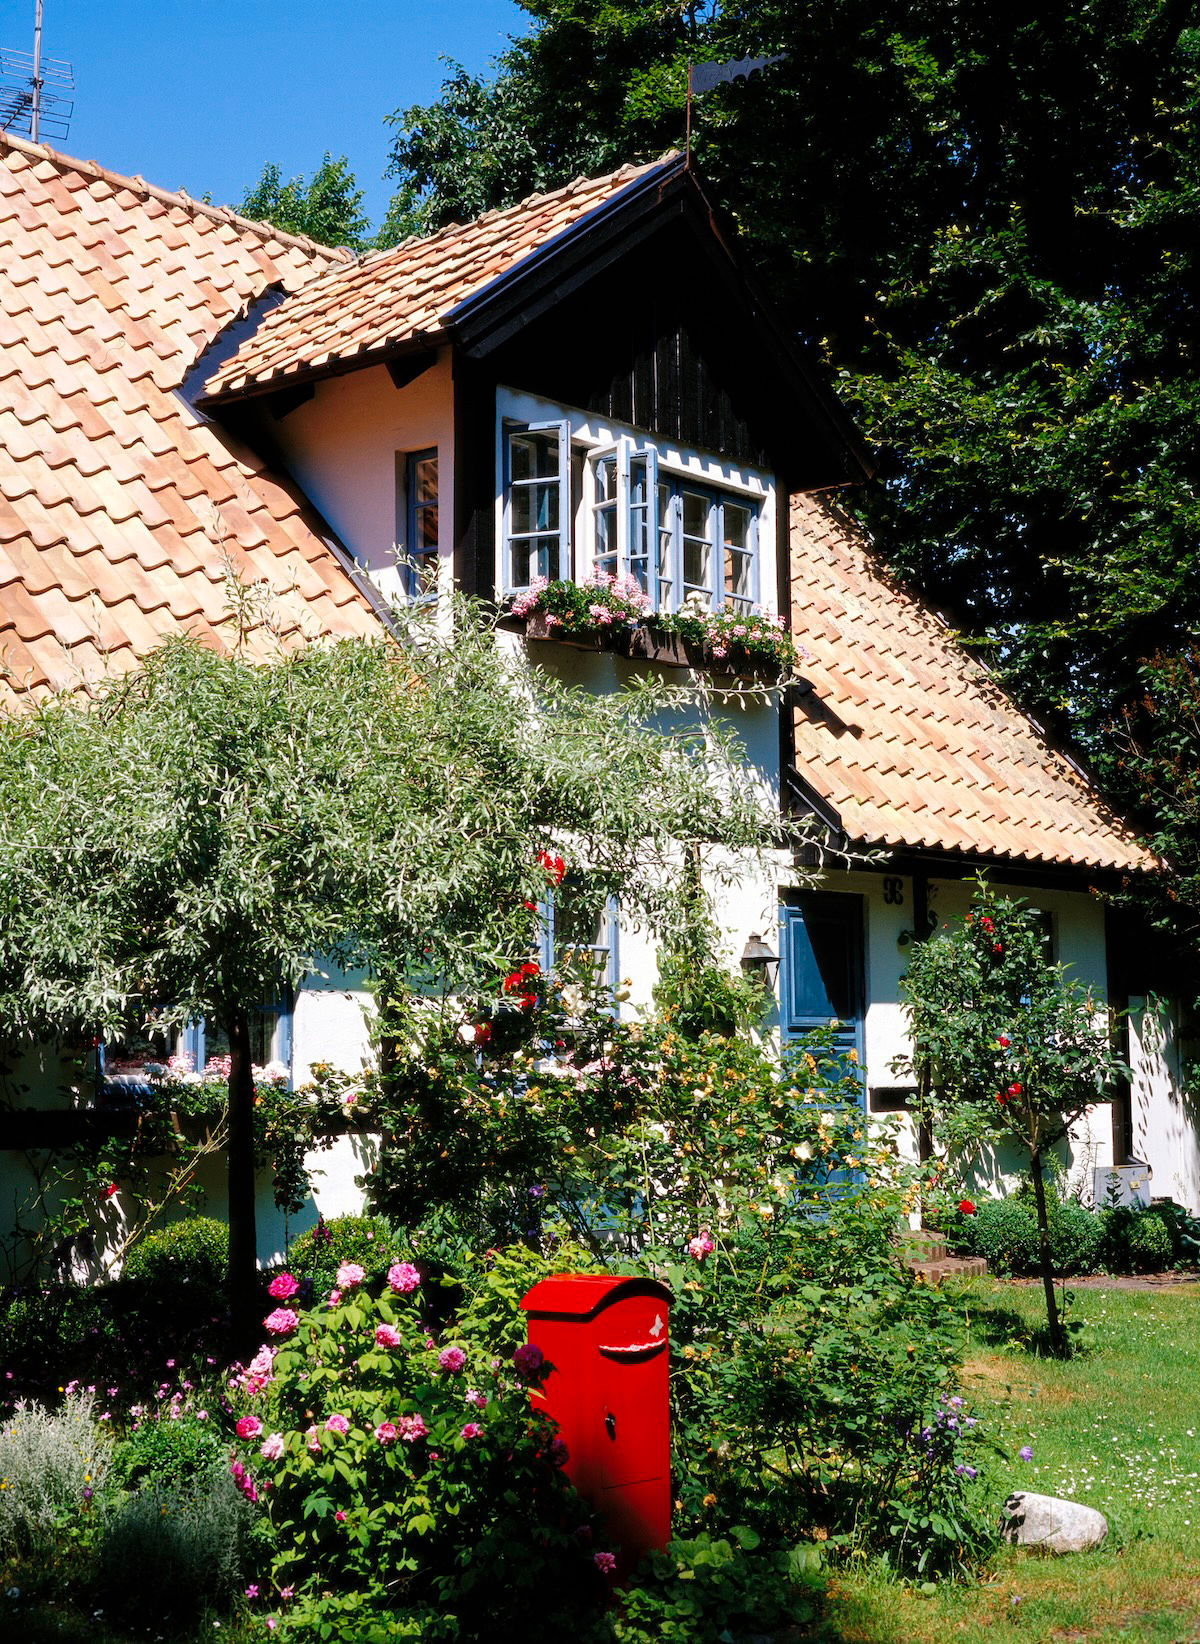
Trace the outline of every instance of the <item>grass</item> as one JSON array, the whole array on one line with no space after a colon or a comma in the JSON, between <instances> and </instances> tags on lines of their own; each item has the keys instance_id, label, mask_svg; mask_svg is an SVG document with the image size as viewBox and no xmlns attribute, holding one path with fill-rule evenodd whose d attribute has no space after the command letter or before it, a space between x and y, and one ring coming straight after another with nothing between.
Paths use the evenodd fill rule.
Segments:
<instances>
[{"instance_id":1,"label":"grass","mask_svg":"<svg viewBox=\"0 0 1200 1644\"><path fill-rule=\"evenodd\" d=\"M961 1289L971 1338L963 1377L969 1406L989 1423L1010 1458L995 1466L997 1512L1007 1491L1020 1488L1069 1497L1102 1510L1110 1525L1108 1541L1099 1552L1051 1560L1005 1548L973 1587L939 1586L931 1595L896 1583L874 1568L834 1576L824 1638L830 1644L1039 1644L1199 1644L1200 1621L1200 1284L1154 1290L1076 1289L1067 1316L1077 1327L1074 1357L1063 1364L1038 1354L1045 1324L1041 1288L981 1280ZM1027 1444L1034 1460L1022 1464L1016 1453Z\"/></svg>"}]
</instances>

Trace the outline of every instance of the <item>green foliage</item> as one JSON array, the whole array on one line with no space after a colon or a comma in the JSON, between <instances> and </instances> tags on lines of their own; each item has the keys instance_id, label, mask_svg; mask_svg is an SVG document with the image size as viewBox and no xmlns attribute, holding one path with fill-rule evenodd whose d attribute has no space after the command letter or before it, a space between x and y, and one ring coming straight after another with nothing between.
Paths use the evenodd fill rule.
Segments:
<instances>
[{"instance_id":1,"label":"green foliage","mask_svg":"<svg viewBox=\"0 0 1200 1644\"><path fill-rule=\"evenodd\" d=\"M173 1415L161 1404L144 1411L141 1419L134 1419L131 1431L116 1445L112 1477L127 1490L149 1485L159 1489L180 1490L224 1468L227 1454L227 1441L217 1421L210 1417L200 1421L192 1412Z\"/></svg>"},{"instance_id":2,"label":"green foliage","mask_svg":"<svg viewBox=\"0 0 1200 1644\"><path fill-rule=\"evenodd\" d=\"M1171 1222L1155 1207L1145 1210L1129 1206L1119 1206L1105 1213L1104 1241L1103 1250L1105 1265L1113 1272L1134 1272L1159 1271L1171 1265L1175 1255Z\"/></svg>"},{"instance_id":3,"label":"green foliage","mask_svg":"<svg viewBox=\"0 0 1200 1644\"><path fill-rule=\"evenodd\" d=\"M227 1224L205 1217L194 1217L173 1223L143 1238L128 1254L124 1268L125 1277L154 1285L190 1285L219 1297L224 1284L228 1256L229 1234Z\"/></svg>"},{"instance_id":4,"label":"green foliage","mask_svg":"<svg viewBox=\"0 0 1200 1644\"><path fill-rule=\"evenodd\" d=\"M97 1425L94 1395L90 1393L71 1393L56 1411L36 1404L18 1403L0 1427L0 1550L6 1557L45 1545L56 1532L88 1513L93 1496L102 1490L111 1462L111 1437Z\"/></svg>"},{"instance_id":5,"label":"green foliage","mask_svg":"<svg viewBox=\"0 0 1200 1644\"><path fill-rule=\"evenodd\" d=\"M208 1469L178 1485L150 1483L124 1497L105 1517L100 1543L94 1592L109 1614L142 1627L188 1627L209 1607L222 1611L230 1606L242 1579L250 1528L247 1510L226 1472Z\"/></svg>"},{"instance_id":6,"label":"green foliage","mask_svg":"<svg viewBox=\"0 0 1200 1644\"><path fill-rule=\"evenodd\" d=\"M733 1635L758 1634L811 1621L817 1612L819 1558L814 1547L804 1544L786 1551L764 1551L756 1531L737 1525L725 1539L702 1534L692 1539L671 1541L665 1551L651 1555L624 1596L613 1624L617 1644L717 1644Z\"/></svg>"},{"instance_id":7,"label":"green foliage","mask_svg":"<svg viewBox=\"0 0 1200 1644\"><path fill-rule=\"evenodd\" d=\"M248 189L237 209L246 218L268 222L287 233L307 237L326 247L346 246L359 251L368 245L365 235L370 223L361 210L363 195L344 155L334 158L326 151L310 182L302 174L285 181L277 164L266 163L258 182Z\"/></svg>"}]
</instances>

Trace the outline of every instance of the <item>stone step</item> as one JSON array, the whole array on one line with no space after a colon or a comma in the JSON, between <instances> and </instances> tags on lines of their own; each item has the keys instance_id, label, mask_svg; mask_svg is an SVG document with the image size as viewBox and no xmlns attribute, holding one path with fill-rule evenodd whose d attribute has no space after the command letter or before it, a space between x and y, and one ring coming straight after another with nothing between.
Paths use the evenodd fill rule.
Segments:
<instances>
[{"instance_id":1,"label":"stone step","mask_svg":"<svg viewBox=\"0 0 1200 1644\"><path fill-rule=\"evenodd\" d=\"M948 1245L944 1234L925 1229L913 1230L905 1228L900 1234L898 1240L902 1260L909 1264L913 1261L939 1260L948 1256Z\"/></svg>"},{"instance_id":2,"label":"stone step","mask_svg":"<svg viewBox=\"0 0 1200 1644\"><path fill-rule=\"evenodd\" d=\"M928 1283L936 1285L944 1278L965 1278L986 1276L988 1269L987 1259L981 1257L953 1257L944 1255L935 1259L925 1259L909 1260L905 1263L915 1275Z\"/></svg>"}]
</instances>

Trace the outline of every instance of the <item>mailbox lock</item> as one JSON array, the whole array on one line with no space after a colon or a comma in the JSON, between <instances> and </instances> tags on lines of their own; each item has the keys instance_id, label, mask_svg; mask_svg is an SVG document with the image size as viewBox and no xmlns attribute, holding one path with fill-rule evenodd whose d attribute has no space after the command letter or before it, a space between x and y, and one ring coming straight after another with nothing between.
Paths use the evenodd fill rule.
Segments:
<instances>
[{"instance_id":1,"label":"mailbox lock","mask_svg":"<svg viewBox=\"0 0 1200 1644\"><path fill-rule=\"evenodd\" d=\"M615 1429L616 1425L615 1416L611 1411L605 1417L604 1425L607 1433L610 1440L615 1440Z\"/></svg>"}]
</instances>

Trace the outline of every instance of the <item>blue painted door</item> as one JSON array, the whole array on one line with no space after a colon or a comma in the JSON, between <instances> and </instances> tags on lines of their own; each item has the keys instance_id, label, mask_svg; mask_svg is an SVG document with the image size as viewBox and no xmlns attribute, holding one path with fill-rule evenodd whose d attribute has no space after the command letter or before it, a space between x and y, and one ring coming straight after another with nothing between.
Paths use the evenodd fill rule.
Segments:
<instances>
[{"instance_id":1,"label":"blue painted door","mask_svg":"<svg viewBox=\"0 0 1200 1644\"><path fill-rule=\"evenodd\" d=\"M785 1043L837 1019L834 1041L842 1051L854 1050L862 1067L865 1002L863 951L863 900L857 895L815 892L790 895L781 909L781 1034Z\"/></svg>"}]
</instances>

